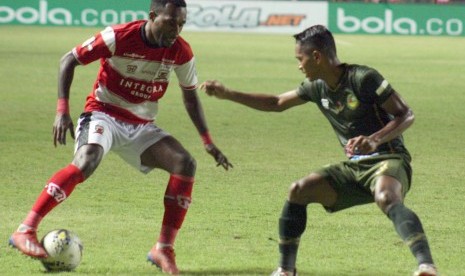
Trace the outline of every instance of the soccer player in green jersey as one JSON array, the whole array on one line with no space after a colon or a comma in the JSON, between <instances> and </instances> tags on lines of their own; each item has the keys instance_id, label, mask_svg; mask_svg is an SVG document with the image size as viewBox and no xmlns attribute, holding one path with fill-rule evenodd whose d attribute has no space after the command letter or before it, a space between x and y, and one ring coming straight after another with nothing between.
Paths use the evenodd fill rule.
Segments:
<instances>
[{"instance_id":1,"label":"soccer player in green jersey","mask_svg":"<svg viewBox=\"0 0 465 276\"><path fill-rule=\"evenodd\" d=\"M305 74L306 78L297 89L277 95L244 93L230 89L217 81L206 81L200 86L209 95L239 103L258 110L280 112L310 102L316 104L332 126L349 160L326 166L292 183L279 222L280 241L279 246L280 257L278 269L271 275L279 276L296 275L296 262L299 240L306 228L307 215L306 208L309 203L319 203L329 212L334 212L358 205L375 202L393 223L397 232L409 247L418 262L418 269L414 272L415 276L437 276L437 271L433 261L426 236L418 216L403 204L405 195L410 189L412 170L410 165L411 157L404 145L402 134L414 122L414 115L408 105L376 69L365 66L342 63L337 56L335 42L331 33L325 26L315 25L294 36L296 40L295 54L301 71Z\"/></svg>"}]
</instances>

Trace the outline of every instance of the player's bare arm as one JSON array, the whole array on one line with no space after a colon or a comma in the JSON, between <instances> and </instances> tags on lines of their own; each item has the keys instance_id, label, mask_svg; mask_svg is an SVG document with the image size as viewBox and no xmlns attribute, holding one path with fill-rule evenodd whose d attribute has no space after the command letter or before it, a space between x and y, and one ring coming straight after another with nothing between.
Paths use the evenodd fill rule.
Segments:
<instances>
[{"instance_id":1,"label":"player's bare arm","mask_svg":"<svg viewBox=\"0 0 465 276\"><path fill-rule=\"evenodd\" d=\"M302 100L297 94L295 90L288 91L279 95L251 93L246 93L233 90L226 87L220 82L215 80L209 80L201 84L201 89L205 91L210 96L214 96L220 99L225 99L242 104L254 109L265 111L281 112L292 107L306 103L306 101Z\"/></svg>"},{"instance_id":2,"label":"player's bare arm","mask_svg":"<svg viewBox=\"0 0 465 276\"><path fill-rule=\"evenodd\" d=\"M395 92L383 103L382 108L384 109L390 114L394 116L394 119L387 124L383 128L369 136L359 136L349 140L347 144L346 149L349 155L358 154L367 154L375 151L378 146L391 140L400 135L414 123L414 116L413 112L397 92Z\"/></svg>"},{"instance_id":3,"label":"player's bare arm","mask_svg":"<svg viewBox=\"0 0 465 276\"><path fill-rule=\"evenodd\" d=\"M59 105L67 105L70 93L70 88L73 80L75 67L80 64L71 52L68 52L61 58L60 65L58 83L58 99ZM69 113L68 107L60 106L57 108L57 112L53 126L53 132L54 146L56 147L58 142L58 144L66 145L66 134L69 129L72 138L75 139L73 121Z\"/></svg>"},{"instance_id":4,"label":"player's bare arm","mask_svg":"<svg viewBox=\"0 0 465 276\"><path fill-rule=\"evenodd\" d=\"M198 98L197 90L188 90L182 89L183 95L183 101L189 116L200 134L204 134L208 133L208 130L202 106ZM216 146L213 142L205 142L205 148L208 153L213 156L218 166L222 166L226 171L234 166L229 162L227 158Z\"/></svg>"}]
</instances>

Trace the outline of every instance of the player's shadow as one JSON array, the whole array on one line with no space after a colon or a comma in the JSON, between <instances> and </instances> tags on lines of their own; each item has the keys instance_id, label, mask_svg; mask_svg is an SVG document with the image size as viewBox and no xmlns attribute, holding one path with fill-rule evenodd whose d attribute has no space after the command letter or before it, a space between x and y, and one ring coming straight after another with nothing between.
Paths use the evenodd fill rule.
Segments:
<instances>
[{"instance_id":1,"label":"player's shadow","mask_svg":"<svg viewBox=\"0 0 465 276\"><path fill-rule=\"evenodd\" d=\"M265 269L261 268L243 268L245 269L233 270L235 269L227 270L210 270L200 271L186 270L182 272L182 275L187 276L191 275L192 276L235 276L233 275L242 276L269 275L273 272L269 268ZM372 275L381 276L393 276L390 274L385 274L377 272L366 272L354 271L353 273L347 272L339 272L335 271L330 273L326 272L322 272L317 270L313 270L312 272L306 271L298 271L299 276L363 276L374 276Z\"/></svg>"},{"instance_id":2,"label":"player's shadow","mask_svg":"<svg viewBox=\"0 0 465 276\"><path fill-rule=\"evenodd\" d=\"M268 268L245 268L236 270L232 269L228 270L217 270L213 269L200 271L190 270L183 270L182 273L183 276L260 276L266 276L271 274L273 271ZM336 272L338 271L330 272L322 272L317 270L307 271L303 271L301 270L297 272L301 276L374 276L372 275L381 276L392 276L391 274L379 273L379 271L375 272L362 272L358 271L350 272ZM62 273L64 272L42 271L45 274L55 274ZM76 271L69 271L65 273L71 275Z\"/></svg>"},{"instance_id":3,"label":"player's shadow","mask_svg":"<svg viewBox=\"0 0 465 276\"><path fill-rule=\"evenodd\" d=\"M213 269L200 271L188 270L184 270L182 271L182 275L189 276L218 276L222 275L226 276L241 275L243 276L248 275L248 276L255 275L267 275L271 274L272 271L263 269L264 268L243 268L245 269L240 269L236 270L232 269L228 270L215 270Z\"/></svg>"}]
</instances>

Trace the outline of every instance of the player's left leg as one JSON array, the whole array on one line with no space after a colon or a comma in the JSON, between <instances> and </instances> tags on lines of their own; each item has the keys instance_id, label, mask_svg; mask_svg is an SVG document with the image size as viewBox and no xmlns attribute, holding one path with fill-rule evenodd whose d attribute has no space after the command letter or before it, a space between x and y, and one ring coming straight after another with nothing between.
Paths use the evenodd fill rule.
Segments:
<instances>
[{"instance_id":1,"label":"player's left leg","mask_svg":"<svg viewBox=\"0 0 465 276\"><path fill-rule=\"evenodd\" d=\"M174 255L174 243L178 232L181 227L190 204L196 167L196 163L192 156L187 152L177 140L170 136L167 136L148 148L141 156L142 165L155 168L160 168L170 173L170 178L165 192L164 201L165 210L160 234L156 244L149 253L148 259L161 268L163 272L176 275L179 271L176 265Z\"/></svg>"},{"instance_id":2,"label":"player's left leg","mask_svg":"<svg viewBox=\"0 0 465 276\"><path fill-rule=\"evenodd\" d=\"M415 275L430 276L435 276L437 273L431 254L428 242L420 220L417 215L403 204L402 184L394 177L384 175L379 177L376 184L374 193L375 197L375 201L380 208L390 219L392 221L397 232L402 239L407 245L417 260L419 265L419 269ZM429 269L424 269L426 267Z\"/></svg>"}]
</instances>

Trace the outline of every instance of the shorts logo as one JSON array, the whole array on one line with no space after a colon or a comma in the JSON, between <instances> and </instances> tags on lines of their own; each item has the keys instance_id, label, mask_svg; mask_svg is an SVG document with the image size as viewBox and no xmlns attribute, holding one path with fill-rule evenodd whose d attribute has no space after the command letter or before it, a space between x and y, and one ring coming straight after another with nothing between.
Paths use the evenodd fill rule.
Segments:
<instances>
[{"instance_id":1,"label":"shorts logo","mask_svg":"<svg viewBox=\"0 0 465 276\"><path fill-rule=\"evenodd\" d=\"M104 127L100 125L96 125L95 128L94 134L95 133L102 135L104 132Z\"/></svg>"},{"instance_id":2,"label":"shorts logo","mask_svg":"<svg viewBox=\"0 0 465 276\"><path fill-rule=\"evenodd\" d=\"M47 194L48 194L54 198L57 202L61 202L65 200L67 196L66 197L66 193L56 184L54 183L50 183L45 187L47 190Z\"/></svg>"}]
</instances>

